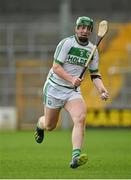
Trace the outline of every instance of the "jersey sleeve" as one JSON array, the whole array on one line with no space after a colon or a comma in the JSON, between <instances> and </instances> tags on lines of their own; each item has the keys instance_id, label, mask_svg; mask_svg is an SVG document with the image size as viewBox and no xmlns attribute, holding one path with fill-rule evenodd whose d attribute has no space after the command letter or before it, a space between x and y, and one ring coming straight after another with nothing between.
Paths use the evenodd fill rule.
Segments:
<instances>
[{"instance_id":1,"label":"jersey sleeve","mask_svg":"<svg viewBox=\"0 0 131 180\"><path fill-rule=\"evenodd\" d=\"M56 48L54 55L54 61L57 63L62 65L66 59L69 51L71 47L71 43L70 39L66 39L68 38L64 39L61 41L60 42Z\"/></svg>"},{"instance_id":2,"label":"jersey sleeve","mask_svg":"<svg viewBox=\"0 0 131 180\"><path fill-rule=\"evenodd\" d=\"M99 54L97 48L96 50L92 60L91 61L88 66L88 69L90 73L97 72L98 72L99 58Z\"/></svg>"}]
</instances>

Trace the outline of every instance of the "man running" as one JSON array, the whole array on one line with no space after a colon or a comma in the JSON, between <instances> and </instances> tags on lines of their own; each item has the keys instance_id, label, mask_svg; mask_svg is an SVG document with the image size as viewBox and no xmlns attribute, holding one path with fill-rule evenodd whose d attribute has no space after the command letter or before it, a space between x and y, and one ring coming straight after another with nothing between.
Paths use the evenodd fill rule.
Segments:
<instances>
[{"instance_id":1,"label":"man running","mask_svg":"<svg viewBox=\"0 0 131 180\"><path fill-rule=\"evenodd\" d=\"M68 111L71 117L73 122L72 137L72 159L70 165L71 168L76 168L84 164L89 160L86 154L81 154L81 148L83 143L85 127L86 107L84 100L81 93L80 86L83 79L80 79L79 77L86 62L88 57L92 51L93 45L89 40L90 35L92 34L93 28L93 21L91 18L84 16L77 18L75 29L75 35L66 38L61 41L60 42L57 47L54 56L54 61L51 69L50 70L43 88L44 104L44 116L40 117L38 121L36 130L35 134L35 138L37 143L41 143L44 138L44 131L50 131L56 128L58 120L59 114L62 107L67 111ZM108 92L104 86L101 77L100 73L98 72L98 68L99 58L98 51L97 49L88 67L90 74L92 80L99 93L102 100L107 100L109 97ZM77 85L77 91L73 90Z\"/></svg>"}]
</instances>

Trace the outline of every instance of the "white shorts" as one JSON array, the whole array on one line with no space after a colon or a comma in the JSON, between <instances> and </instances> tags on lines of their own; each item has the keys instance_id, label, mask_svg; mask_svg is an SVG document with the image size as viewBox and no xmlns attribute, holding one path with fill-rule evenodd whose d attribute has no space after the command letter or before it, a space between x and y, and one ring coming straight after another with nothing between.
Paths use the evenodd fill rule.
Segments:
<instances>
[{"instance_id":1,"label":"white shorts","mask_svg":"<svg viewBox=\"0 0 131 180\"><path fill-rule=\"evenodd\" d=\"M55 88L48 82L46 83L45 84L43 90L44 104L48 107L54 109L60 108L64 107L64 106L68 101L76 99L83 99L82 94L81 96L81 92L80 90L78 91L77 92L72 89L70 92L66 93L60 90Z\"/></svg>"}]
</instances>

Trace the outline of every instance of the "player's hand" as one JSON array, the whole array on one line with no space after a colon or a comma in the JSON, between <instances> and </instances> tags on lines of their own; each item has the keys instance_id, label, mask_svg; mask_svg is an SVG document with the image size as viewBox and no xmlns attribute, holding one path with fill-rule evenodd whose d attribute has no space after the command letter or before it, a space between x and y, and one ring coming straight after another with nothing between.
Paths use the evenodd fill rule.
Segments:
<instances>
[{"instance_id":1,"label":"player's hand","mask_svg":"<svg viewBox=\"0 0 131 180\"><path fill-rule=\"evenodd\" d=\"M109 99L109 95L108 91L105 91L101 93L100 96L101 99L107 101L105 100Z\"/></svg>"},{"instance_id":2,"label":"player's hand","mask_svg":"<svg viewBox=\"0 0 131 180\"><path fill-rule=\"evenodd\" d=\"M72 81L72 85L76 87L80 86L83 79L81 79L78 77L73 77Z\"/></svg>"}]
</instances>

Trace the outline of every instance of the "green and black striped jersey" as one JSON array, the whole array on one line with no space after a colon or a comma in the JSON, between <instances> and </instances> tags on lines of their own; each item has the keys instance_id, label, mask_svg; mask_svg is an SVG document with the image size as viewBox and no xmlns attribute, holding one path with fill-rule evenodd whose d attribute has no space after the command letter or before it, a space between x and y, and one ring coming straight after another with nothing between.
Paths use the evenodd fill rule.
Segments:
<instances>
[{"instance_id":1,"label":"green and black striped jersey","mask_svg":"<svg viewBox=\"0 0 131 180\"><path fill-rule=\"evenodd\" d=\"M78 43L76 39L75 35L64 39L61 41L60 42L57 47L54 54L54 61L62 66L66 72L73 76L77 76L79 77L88 58L92 50L93 46L93 45L89 40L89 43L87 45L83 46ZM52 85L57 88L57 86L59 86L58 88L62 90L64 90L66 86L69 89L73 88L71 83L63 79L53 72L53 71L52 67L51 70L49 72L47 80L49 80ZM91 61L88 66L89 71L93 72L94 71L96 72L98 69L98 62L99 58L98 51L97 49Z\"/></svg>"}]
</instances>

